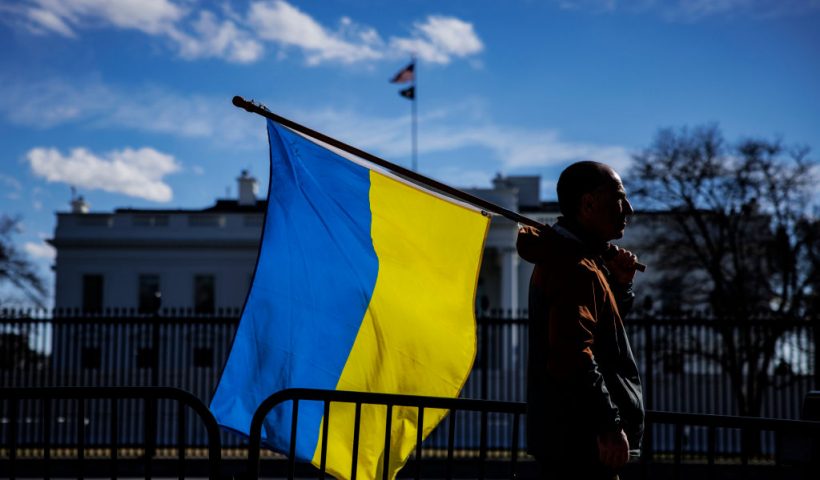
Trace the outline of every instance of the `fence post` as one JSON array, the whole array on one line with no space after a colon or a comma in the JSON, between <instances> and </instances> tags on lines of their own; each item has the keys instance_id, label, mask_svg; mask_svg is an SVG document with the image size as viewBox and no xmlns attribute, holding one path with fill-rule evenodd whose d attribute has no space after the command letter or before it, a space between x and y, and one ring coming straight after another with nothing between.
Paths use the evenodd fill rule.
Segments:
<instances>
[{"instance_id":1,"label":"fence post","mask_svg":"<svg viewBox=\"0 0 820 480\"><path fill-rule=\"evenodd\" d=\"M815 313L812 317L811 321L813 329L813 341L811 344L813 347L813 361L814 383L813 387L815 390L820 389L820 348L818 348L818 344L820 344L820 316Z\"/></svg>"},{"instance_id":2,"label":"fence post","mask_svg":"<svg viewBox=\"0 0 820 480\"><path fill-rule=\"evenodd\" d=\"M652 386L654 383L654 340L653 329L654 321L646 321L650 319L644 318L644 334L645 346L646 378L643 383L645 409L649 410L653 409L653 403Z\"/></svg>"},{"instance_id":3,"label":"fence post","mask_svg":"<svg viewBox=\"0 0 820 480\"><path fill-rule=\"evenodd\" d=\"M154 301L151 307L152 313L151 320L152 324L151 329L152 344L151 351L151 385L155 387L159 386L160 334L160 316L159 312L161 305L161 293L158 289L154 294ZM148 405L151 415L146 416L148 419L153 418L146 426L146 448L145 453L146 457L152 458L156 455L157 445L157 433L159 418L159 403L157 399L153 399Z\"/></svg>"},{"instance_id":4,"label":"fence post","mask_svg":"<svg viewBox=\"0 0 820 480\"><path fill-rule=\"evenodd\" d=\"M480 356L481 360L480 364L481 372L481 398L487 400L489 395L489 374L488 370L489 362L488 363L489 351L488 341L489 333L489 323L487 318L483 318L479 323L479 335L481 336L480 349Z\"/></svg>"}]
</instances>

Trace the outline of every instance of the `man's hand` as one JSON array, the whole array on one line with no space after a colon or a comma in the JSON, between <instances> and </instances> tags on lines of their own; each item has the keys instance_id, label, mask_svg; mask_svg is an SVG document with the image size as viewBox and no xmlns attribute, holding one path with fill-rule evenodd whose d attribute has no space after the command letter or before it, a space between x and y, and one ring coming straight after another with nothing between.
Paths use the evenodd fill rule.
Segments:
<instances>
[{"instance_id":1,"label":"man's hand","mask_svg":"<svg viewBox=\"0 0 820 480\"><path fill-rule=\"evenodd\" d=\"M633 280L637 267L637 257L631 252L622 248L613 245L611 248L616 253L604 262L610 272L614 280L621 285L627 285Z\"/></svg>"},{"instance_id":2,"label":"man's hand","mask_svg":"<svg viewBox=\"0 0 820 480\"><path fill-rule=\"evenodd\" d=\"M613 469L618 469L624 466L629 459L629 442L623 430L619 430L617 433L613 432L608 432L598 435L597 440L600 461L606 466Z\"/></svg>"}]
</instances>

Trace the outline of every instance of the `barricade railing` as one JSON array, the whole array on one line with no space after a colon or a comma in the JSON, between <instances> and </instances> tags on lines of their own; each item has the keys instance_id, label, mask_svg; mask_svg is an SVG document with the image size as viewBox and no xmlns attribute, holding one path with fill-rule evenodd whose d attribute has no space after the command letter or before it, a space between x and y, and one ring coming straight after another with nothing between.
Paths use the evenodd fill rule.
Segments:
<instances>
[{"instance_id":1,"label":"barricade railing","mask_svg":"<svg viewBox=\"0 0 820 480\"><path fill-rule=\"evenodd\" d=\"M176 451L176 470L180 479L186 477L186 456L187 408L197 415L207 433L207 467L209 478L215 479L219 477L221 458L221 445L219 428L214 417L205 405L193 395L180 389L164 387L22 387L0 389L0 402L4 407L3 416L6 421L2 433L2 448L6 450L4 474L13 480L18 474L18 449L37 450L36 467L38 477L50 478L53 450L63 452L68 449L72 450L72 469L78 478L85 478L88 464L86 454L88 449L101 450L108 452L103 461L108 463L107 475L114 478L122 474L119 470L120 463L124 463L120 457L120 450L125 447L134 447L133 443L126 445L120 441L120 427L122 419L121 401L139 401L143 403L140 412L143 418L137 420L145 426L142 441L137 445L141 450L142 475L146 478L151 478L155 456L158 415L158 402L170 401L175 403L176 442L172 449ZM86 403L100 400L109 402L107 412L109 433L105 444L87 442L86 426L88 422ZM21 440L18 436L21 419L21 403L36 401L35 418L27 417L26 422L34 421L40 424L39 439ZM74 423L75 427L76 442L72 445L55 445L52 441L53 433L58 426ZM74 401L77 405L72 409L60 409L60 418L55 418L56 404ZM74 417L66 420L65 415Z\"/></svg>"},{"instance_id":2,"label":"barricade railing","mask_svg":"<svg viewBox=\"0 0 820 480\"><path fill-rule=\"evenodd\" d=\"M295 473L295 447L297 438L297 420L300 402L315 401L323 403L324 420L320 440L320 456L319 479L325 478L330 403L345 403L355 405L355 412L351 480L355 480L359 442L362 405L377 405L386 406L383 479L387 479L389 471L392 411L394 407L418 408L417 434L414 463L414 479L420 479L424 460L422 445L422 428L425 411L429 409L449 409L449 416L441 424L447 424L448 436L445 469L445 478L452 478L454 459L454 437L457 412L477 412L481 415L478 458L479 466L478 479L485 478L488 453L487 435L489 413L504 414L512 417L509 473L510 479L516 476L519 448L519 430L522 416L526 413L526 403L449 398L372 393L305 389L288 389L276 393L266 399L257 409L252 419L248 457L248 478L259 479L263 421L276 406L292 401L292 421L290 433L290 451L288 455L287 478L293 480Z\"/></svg>"},{"instance_id":3,"label":"barricade railing","mask_svg":"<svg viewBox=\"0 0 820 480\"><path fill-rule=\"evenodd\" d=\"M214 417L203 403L189 392L167 387L33 387L0 389L0 404L4 421L0 433L0 470L4 476L12 479L27 473L18 471L18 449L35 449L35 476L49 478L52 473L80 478L87 476L86 450L91 447L103 450L104 476L141 476L151 479L153 472L169 477L174 470L180 479L189 474L186 435L187 409L198 417L207 434L207 475L214 480L227 473L222 457L220 432ZM435 476L445 478L464 477L464 457L471 470L466 474L472 478L498 477L523 478L534 471L531 462L522 462L521 424L526 413L526 403L291 388L272 395L259 405L252 420L246 461L233 462L244 478L259 479L263 422L275 407L291 402L292 421L289 432L291 449L284 461L288 479L294 478L296 471L295 449L300 402L321 402L325 420L319 436L321 458L317 478L325 479L330 408L332 403L344 403L355 406L355 426L359 427L363 405L385 406L384 465L389 466L392 412L395 406L418 409L417 425L423 425L425 412L431 409L450 411L439 427L447 438L446 447L436 453L425 452L419 427L416 447L406 474L418 479L429 476L428 463L434 463ZM720 478L720 470L726 468L743 470L766 468L811 471L818 468L820 449L820 422L729 416L647 411L643 454L639 463L627 466L633 477L680 479L690 467L702 468L706 478ZM59 402L75 402L75 409L58 411L74 416L75 443L71 445L71 463L57 472L51 471L56 447L52 442ZM119 404L125 401L143 402L139 420L146 426L144 435L131 445L144 452L137 460L122 458L119 430L122 411ZM175 441L170 450L174 452L158 470L153 468L156 429L146 428L159 422L157 402L175 402ZM90 444L85 431L88 404L95 402L109 402L107 443ZM477 451L458 454L454 435L460 413L480 414ZM40 407L30 413L40 428L40 435L35 440L19 438L22 402L37 402ZM506 418L508 438L493 445L488 442L491 421L498 421L499 414ZM721 449L716 439L727 432L740 438L740 449ZM355 480L360 429L355 427L352 449L351 477ZM655 449L658 435L671 433L673 449ZM773 435L774 452L762 452L761 435ZM124 472L120 467L128 461L138 463L143 468ZM494 464L488 476L488 463L499 458L505 462ZM691 441L697 435L705 436L706 441ZM97 467L93 475L98 477L101 470ZM56 446L65 451L66 444ZM383 468L385 479L389 469ZM202 451L195 458L201 461Z\"/></svg>"},{"instance_id":4,"label":"barricade railing","mask_svg":"<svg viewBox=\"0 0 820 480\"><path fill-rule=\"evenodd\" d=\"M653 464L671 465L674 480L680 478L683 464L706 464L707 478L720 478L715 474L718 458L722 464L741 468L742 478L747 478L746 471L754 458L758 466L767 465L776 469L791 468L807 470L820 467L820 422L815 421L795 420L653 411L646 411L646 430L641 459L643 478L655 478L649 471ZM658 459L653 447L655 435L670 427L673 436L671 458ZM728 433L738 437L740 445L739 452L718 452L716 439L719 433ZM774 435L774 451L770 455L761 451L762 435ZM692 437L698 434L706 434L705 450L702 442L691 442L692 447L684 448L685 437Z\"/></svg>"}]
</instances>

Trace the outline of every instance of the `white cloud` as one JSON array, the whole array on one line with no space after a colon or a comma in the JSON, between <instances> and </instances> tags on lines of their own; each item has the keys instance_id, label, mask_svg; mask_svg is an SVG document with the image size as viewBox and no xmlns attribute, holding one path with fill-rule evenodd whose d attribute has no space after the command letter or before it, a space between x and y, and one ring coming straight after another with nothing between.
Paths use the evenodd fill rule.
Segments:
<instances>
[{"instance_id":1,"label":"white cloud","mask_svg":"<svg viewBox=\"0 0 820 480\"><path fill-rule=\"evenodd\" d=\"M497 150L504 157L505 165L511 168L531 167L549 165L558 165L584 159L593 159L607 164L620 171L632 161L627 149L621 146L599 145L562 139L556 131L548 130L517 130L502 133L495 138L491 138L487 143ZM492 132L486 132L490 137Z\"/></svg>"},{"instance_id":2,"label":"white cloud","mask_svg":"<svg viewBox=\"0 0 820 480\"><path fill-rule=\"evenodd\" d=\"M582 10L591 11L595 13L600 13L611 12L615 10L617 6L617 0L555 0L558 4L559 8L566 10ZM646 0L650 2L653 0Z\"/></svg>"},{"instance_id":3,"label":"white cloud","mask_svg":"<svg viewBox=\"0 0 820 480\"><path fill-rule=\"evenodd\" d=\"M465 57L479 53L483 50L483 44L475 32L472 24L454 17L438 16L429 16L425 22L416 23L414 36L409 38L392 38L390 42L392 47L404 53L414 55L423 60L433 63L446 64L450 62L453 57Z\"/></svg>"},{"instance_id":4,"label":"white cloud","mask_svg":"<svg viewBox=\"0 0 820 480\"><path fill-rule=\"evenodd\" d=\"M764 2L749 0L679 0L669 5L662 6L659 10L663 17L669 20L676 21L695 21L703 18L738 13L762 13L761 8L768 8Z\"/></svg>"},{"instance_id":5,"label":"white cloud","mask_svg":"<svg viewBox=\"0 0 820 480\"><path fill-rule=\"evenodd\" d=\"M200 10L197 15L190 15L189 9L171 0L74 0L70 1L56 0L31 0L23 7L14 10L25 19L30 30L39 33L53 33L71 38L78 37L77 32L83 29L107 27L139 31L145 34L168 39L178 48L180 56L187 59L208 58L219 58L238 63L249 63L260 59L264 51L261 43L251 37L250 33L230 19L221 20L208 10Z\"/></svg>"},{"instance_id":6,"label":"white cloud","mask_svg":"<svg viewBox=\"0 0 820 480\"><path fill-rule=\"evenodd\" d=\"M483 44L475 31L473 24L452 16L430 15L422 22L415 22L410 36L393 36L386 42L375 28L359 24L349 17L341 17L335 30L324 26L308 14L284 0L265 0L251 3L247 15L247 23L261 39L275 44L281 47L278 55L285 58L287 49L296 49L304 53L308 65L313 66L329 62L351 64L416 55L420 60L440 64L447 64L454 58L464 58L480 53L483 49Z\"/></svg>"},{"instance_id":7,"label":"white cloud","mask_svg":"<svg viewBox=\"0 0 820 480\"><path fill-rule=\"evenodd\" d=\"M678 8L693 15L701 16L724 13L733 10L747 8L755 3L761 4L759 1L749 0L687 0L677 2Z\"/></svg>"},{"instance_id":8,"label":"white cloud","mask_svg":"<svg viewBox=\"0 0 820 480\"><path fill-rule=\"evenodd\" d=\"M674 0L676 1L658 4L657 8L663 17L671 21L692 22L711 17L728 16L738 16L756 18L770 18L799 15L814 10L820 9L820 1L816 0Z\"/></svg>"},{"instance_id":9,"label":"white cloud","mask_svg":"<svg viewBox=\"0 0 820 480\"><path fill-rule=\"evenodd\" d=\"M22 19L30 31L42 34L50 33L76 39L82 30L93 28L114 28L139 31L147 35L166 39L184 59L218 58L237 63L250 63L260 60L264 54L264 41L278 46L276 55L278 59L286 58L288 50L295 50L303 54L308 65L313 66L330 62L353 64L396 58L414 54L421 60L445 65L455 58L470 57L482 51L483 45L471 23L452 16L432 15L414 24L409 36L393 36L386 42L376 29L356 22L348 16L342 16L335 27L324 26L310 15L284 0L251 0L245 15L236 12L230 4L225 4L216 11L195 7L195 3L182 0L25 0L20 4L1 8L12 16Z\"/></svg>"},{"instance_id":10,"label":"white cloud","mask_svg":"<svg viewBox=\"0 0 820 480\"><path fill-rule=\"evenodd\" d=\"M249 33L239 27L231 20L220 20L212 13L208 11L202 11L192 26L194 35L185 34L179 31L173 31L168 35L179 43L180 54L183 58L192 59L208 57L223 58L236 63L251 63L260 59L265 51L262 44L251 37Z\"/></svg>"},{"instance_id":11,"label":"white cloud","mask_svg":"<svg viewBox=\"0 0 820 480\"><path fill-rule=\"evenodd\" d=\"M476 35L472 24L463 21L454 17L430 16L426 22L418 25L418 29L424 33L430 40L434 44L444 51L460 57L479 52L483 49L483 45Z\"/></svg>"},{"instance_id":12,"label":"white cloud","mask_svg":"<svg viewBox=\"0 0 820 480\"><path fill-rule=\"evenodd\" d=\"M67 156L52 148L38 147L30 150L26 157L34 174L50 182L60 182L87 189L97 189L160 202L169 202L172 198L172 189L162 180L165 176L177 171L180 167L172 156L147 147L136 149L126 148L122 150L109 152L100 157L84 148L74 148Z\"/></svg>"},{"instance_id":13,"label":"white cloud","mask_svg":"<svg viewBox=\"0 0 820 480\"><path fill-rule=\"evenodd\" d=\"M820 0L632 0L628 2L621 0L553 0L561 9L583 11L599 14L620 11L630 13L651 13L673 22L693 22L708 18L739 16L761 18L800 15L805 12L820 8Z\"/></svg>"},{"instance_id":14,"label":"white cloud","mask_svg":"<svg viewBox=\"0 0 820 480\"><path fill-rule=\"evenodd\" d=\"M50 31L72 39L76 36L73 31L60 16L53 12L42 8L30 8L27 13L28 18L31 22L28 27L35 33L42 34Z\"/></svg>"},{"instance_id":15,"label":"white cloud","mask_svg":"<svg viewBox=\"0 0 820 480\"><path fill-rule=\"evenodd\" d=\"M50 245L44 242L37 243L31 242L25 242L23 246L24 251L33 257L41 259L52 260L56 257L56 250Z\"/></svg>"},{"instance_id":16,"label":"white cloud","mask_svg":"<svg viewBox=\"0 0 820 480\"><path fill-rule=\"evenodd\" d=\"M35 26L69 37L75 36L71 26L76 29L97 24L110 25L120 28L138 30L150 35L165 34L175 29L175 23L185 15L184 10L169 0L74 0L70 1L58 0L33 0L27 10L29 19Z\"/></svg>"},{"instance_id":17,"label":"white cloud","mask_svg":"<svg viewBox=\"0 0 820 480\"><path fill-rule=\"evenodd\" d=\"M0 174L0 184L4 190L11 190L19 193L22 189L22 183L17 179L8 175Z\"/></svg>"},{"instance_id":18,"label":"white cloud","mask_svg":"<svg viewBox=\"0 0 820 480\"><path fill-rule=\"evenodd\" d=\"M431 175L437 180L449 185L459 188L490 188L494 174L488 170L463 168L459 166L451 165L435 166L425 170L429 170Z\"/></svg>"},{"instance_id":19,"label":"white cloud","mask_svg":"<svg viewBox=\"0 0 820 480\"><path fill-rule=\"evenodd\" d=\"M524 170L563 165L579 160L590 159L607 163L617 170L622 171L632 162L628 148L617 145L606 145L563 139L556 130L545 128L541 129L501 124L485 118L469 104L432 111L422 116L419 121L424 127L419 136L419 155L456 151L465 148L483 148L489 151L488 158L496 162L502 170ZM363 149L377 152L388 160L408 156L410 149L408 137L410 117L384 118L364 116L355 112L326 109L315 112L303 112L306 118L305 123ZM479 180L481 175L471 174L471 180Z\"/></svg>"},{"instance_id":20,"label":"white cloud","mask_svg":"<svg viewBox=\"0 0 820 480\"><path fill-rule=\"evenodd\" d=\"M8 199L16 201L20 199L22 190L22 185L20 181L13 177L1 174L0 175L0 188L2 188L3 196Z\"/></svg>"},{"instance_id":21,"label":"white cloud","mask_svg":"<svg viewBox=\"0 0 820 480\"><path fill-rule=\"evenodd\" d=\"M341 28L335 32L329 31L308 15L292 5L282 0L252 2L248 14L249 21L260 38L274 42L284 47L296 47L306 52L308 65L315 65L327 61L338 61L344 63L354 63L362 61L380 59L385 55L379 50L382 42L375 30L356 26L349 18L343 17L340 23Z\"/></svg>"},{"instance_id":22,"label":"white cloud","mask_svg":"<svg viewBox=\"0 0 820 480\"><path fill-rule=\"evenodd\" d=\"M81 123L98 128L124 128L169 134L192 138L206 138L217 142L242 147L249 141L264 141L266 135L252 116L239 112L230 102L229 98L216 98L173 92L159 87L143 86L135 90L120 90L90 79L84 79L71 83L56 79L40 80L14 79L0 75L0 82L5 88L0 89L0 113L13 123L38 128L48 128L69 123Z\"/></svg>"},{"instance_id":23,"label":"white cloud","mask_svg":"<svg viewBox=\"0 0 820 480\"><path fill-rule=\"evenodd\" d=\"M561 165L584 159L593 159L610 165L617 170L621 170L632 161L627 149L620 146L593 144L562 139L556 131L547 129L540 130L521 127L498 125L485 125L483 126L447 127L425 132L424 147L435 151L447 151L462 148L481 146L490 150L501 163L504 169L526 169Z\"/></svg>"},{"instance_id":24,"label":"white cloud","mask_svg":"<svg viewBox=\"0 0 820 480\"><path fill-rule=\"evenodd\" d=\"M56 81L32 82L4 82L0 75L0 82L9 87L0 91L0 111L15 123L36 127L48 127L69 122L83 122L95 128L126 128L207 140L245 150L265 144L265 131L259 127L257 118L238 111L225 98L190 96L158 88L140 88L137 92L117 90L98 83L83 81L74 86ZM487 159L498 163L501 169L528 169L565 164L574 160L593 159L607 163L622 171L631 161L630 154L624 146L593 143L563 138L555 129L501 124L484 114L480 102L466 102L462 104L425 111L419 120L421 126L419 150L422 155L476 147L486 149ZM326 107L318 109L282 105L281 110L286 116L289 110L299 112L294 120L388 159L396 159L409 155L410 116L382 117ZM182 122L180 112L187 112ZM194 165L192 172L199 172Z\"/></svg>"},{"instance_id":25,"label":"white cloud","mask_svg":"<svg viewBox=\"0 0 820 480\"><path fill-rule=\"evenodd\" d=\"M82 82L71 84L56 80L21 80L0 76L0 82L5 86L0 92L0 109L11 122L24 125L47 128L85 117L92 111L103 111L113 98L112 93L108 88L92 82Z\"/></svg>"}]
</instances>

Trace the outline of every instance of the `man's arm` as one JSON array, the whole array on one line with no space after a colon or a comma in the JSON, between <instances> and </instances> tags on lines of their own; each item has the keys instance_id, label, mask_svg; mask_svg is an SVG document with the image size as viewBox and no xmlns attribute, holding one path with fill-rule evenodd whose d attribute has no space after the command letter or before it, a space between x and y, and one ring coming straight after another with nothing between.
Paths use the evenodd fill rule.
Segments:
<instances>
[{"instance_id":1,"label":"man's arm","mask_svg":"<svg viewBox=\"0 0 820 480\"><path fill-rule=\"evenodd\" d=\"M517 250L520 256L525 260L531 263L537 264L545 259L545 232L537 228L530 226L523 226L519 228L516 245Z\"/></svg>"},{"instance_id":2,"label":"man's arm","mask_svg":"<svg viewBox=\"0 0 820 480\"><path fill-rule=\"evenodd\" d=\"M632 308L635 296L632 290L632 283L637 267L637 258L632 252L613 245L615 254L605 262L609 275L608 279L616 301L621 318L627 317ZM619 428L618 432L605 432L598 435L597 442L599 453L599 458L603 464L616 469L625 465L629 458L629 443L626 435L623 430Z\"/></svg>"},{"instance_id":3,"label":"man's arm","mask_svg":"<svg viewBox=\"0 0 820 480\"><path fill-rule=\"evenodd\" d=\"M548 370L553 377L576 389L591 407L590 418L600 431L615 431L619 429L620 421L617 406L613 403L593 352L597 319L596 306L604 301L604 293L597 275L592 271L578 267L566 280L550 306L549 317L549 349Z\"/></svg>"},{"instance_id":4,"label":"man's arm","mask_svg":"<svg viewBox=\"0 0 820 480\"><path fill-rule=\"evenodd\" d=\"M637 267L637 258L632 252L613 245L614 255L609 258L605 261L605 265L609 273L608 279L614 296L616 301L621 318L627 317L633 306L635 296L632 287L632 283Z\"/></svg>"},{"instance_id":5,"label":"man's arm","mask_svg":"<svg viewBox=\"0 0 820 480\"><path fill-rule=\"evenodd\" d=\"M597 323L596 305L603 301L604 291L599 279L594 272L579 267L567 281L552 305L550 311L550 348L551 356L549 367L552 374L575 386L577 393L582 396L590 407L590 417L597 429L597 439L600 462L612 468L620 468L628 459L629 444L620 425L620 418L617 406L613 403L598 364L592 351L595 339L595 327Z\"/></svg>"}]
</instances>

